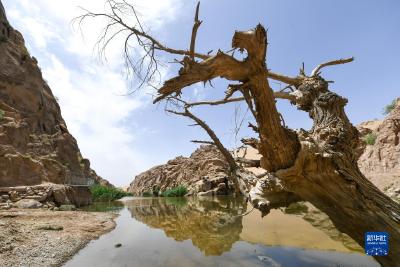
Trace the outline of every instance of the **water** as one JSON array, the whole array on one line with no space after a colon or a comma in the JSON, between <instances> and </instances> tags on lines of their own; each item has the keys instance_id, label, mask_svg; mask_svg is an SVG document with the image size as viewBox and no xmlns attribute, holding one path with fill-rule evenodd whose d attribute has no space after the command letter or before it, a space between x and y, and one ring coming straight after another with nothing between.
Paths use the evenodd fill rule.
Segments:
<instances>
[{"instance_id":1,"label":"water","mask_svg":"<svg viewBox=\"0 0 400 267\"><path fill-rule=\"evenodd\" d=\"M285 211L273 210L269 215L262 219L258 211L254 210L246 216L241 216L251 210L244 199L222 198L134 198L123 203L106 203L92 205L88 210L120 212L115 230L90 243L69 261L64 265L68 267L94 266L98 267L105 266L153 267L162 266L168 267L191 266L250 266L339 267L375 267L379 266L373 259L359 252L361 249L351 239L335 230L324 215L315 210L310 210L305 206L294 206ZM117 249L115 244L122 244Z\"/></svg>"}]
</instances>

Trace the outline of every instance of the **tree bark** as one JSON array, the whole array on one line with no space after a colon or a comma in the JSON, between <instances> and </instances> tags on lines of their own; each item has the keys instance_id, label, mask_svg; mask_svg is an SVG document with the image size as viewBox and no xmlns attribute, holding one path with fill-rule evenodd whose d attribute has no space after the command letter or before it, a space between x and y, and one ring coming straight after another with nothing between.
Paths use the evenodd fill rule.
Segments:
<instances>
[{"instance_id":1,"label":"tree bark","mask_svg":"<svg viewBox=\"0 0 400 267\"><path fill-rule=\"evenodd\" d=\"M292 94L295 98L294 102L299 109L308 112L314 123L311 131L298 133L302 148L293 166L287 169L279 170L276 174L284 183L287 188L292 189L303 199L307 200L326 213L339 230L349 235L363 247L365 232L376 231L388 232L390 236L390 247L389 256L375 257L384 266L398 266L400 251L400 206L376 188L359 170L355 150L359 141L357 129L350 123L344 111L347 100L329 91L327 82L319 76L314 76L303 80L302 84Z\"/></svg>"}]
</instances>

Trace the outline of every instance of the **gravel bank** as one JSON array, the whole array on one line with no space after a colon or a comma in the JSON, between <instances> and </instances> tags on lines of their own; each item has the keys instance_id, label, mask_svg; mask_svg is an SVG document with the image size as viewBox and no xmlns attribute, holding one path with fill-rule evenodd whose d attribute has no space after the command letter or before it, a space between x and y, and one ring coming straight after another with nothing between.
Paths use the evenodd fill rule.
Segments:
<instances>
[{"instance_id":1,"label":"gravel bank","mask_svg":"<svg viewBox=\"0 0 400 267\"><path fill-rule=\"evenodd\" d=\"M76 211L68 211L30 210L12 209L5 211L0 211L0 266L4 267L25 266L60 266L69 259L90 241L97 238L101 235L114 229L115 225L114 220L117 214Z\"/></svg>"}]
</instances>

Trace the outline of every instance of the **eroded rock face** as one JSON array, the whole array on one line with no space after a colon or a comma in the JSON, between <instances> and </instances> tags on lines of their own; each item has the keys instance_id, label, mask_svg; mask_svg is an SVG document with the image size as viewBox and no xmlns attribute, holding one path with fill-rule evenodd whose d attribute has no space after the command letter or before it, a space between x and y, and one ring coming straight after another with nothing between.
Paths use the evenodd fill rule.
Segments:
<instances>
[{"instance_id":1,"label":"eroded rock face","mask_svg":"<svg viewBox=\"0 0 400 267\"><path fill-rule=\"evenodd\" d=\"M60 108L51 90L43 78L37 60L30 56L25 46L24 40L21 34L10 26L5 16L4 8L0 4L0 187L32 186L45 183L78 185L96 183L107 183L90 168L90 162L82 157L75 139L69 132L61 114ZM86 197L91 195L85 194Z\"/></svg>"},{"instance_id":2,"label":"eroded rock face","mask_svg":"<svg viewBox=\"0 0 400 267\"><path fill-rule=\"evenodd\" d=\"M373 121L362 123L358 128L361 134L364 137L369 134L377 137L373 145L365 145L365 148L358 161L360 169L368 179L369 179L377 186L391 197L396 199L400 199L400 144L399 140L400 136L400 98L398 98L395 107L389 115L382 121Z\"/></svg>"},{"instance_id":3,"label":"eroded rock face","mask_svg":"<svg viewBox=\"0 0 400 267\"><path fill-rule=\"evenodd\" d=\"M178 186L184 186L189 190L189 194L209 195L226 195L232 192L232 186L228 180L229 167L223 156L214 145L203 145L192 154L189 158L183 157L178 157L169 161L164 165L157 166L135 177L128 190L136 195L140 195L145 192L161 191Z\"/></svg>"}]
</instances>

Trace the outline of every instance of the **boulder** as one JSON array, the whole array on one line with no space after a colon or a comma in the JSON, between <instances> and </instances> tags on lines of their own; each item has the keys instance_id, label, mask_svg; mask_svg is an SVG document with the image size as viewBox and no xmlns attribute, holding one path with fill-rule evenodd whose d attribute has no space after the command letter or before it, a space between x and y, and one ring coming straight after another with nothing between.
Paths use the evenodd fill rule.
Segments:
<instances>
[{"instance_id":1,"label":"boulder","mask_svg":"<svg viewBox=\"0 0 400 267\"><path fill-rule=\"evenodd\" d=\"M15 206L19 208L26 209L32 209L41 208L43 205L39 201L31 199L22 199L15 203Z\"/></svg>"},{"instance_id":2,"label":"boulder","mask_svg":"<svg viewBox=\"0 0 400 267\"><path fill-rule=\"evenodd\" d=\"M53 198L56 204L59 205L66 205L71 204L71 202L67 195L67 191L66 187L62 186L58 186L60 187L55 187L53 190Z\"/></svg>"}]
</instances>

